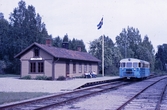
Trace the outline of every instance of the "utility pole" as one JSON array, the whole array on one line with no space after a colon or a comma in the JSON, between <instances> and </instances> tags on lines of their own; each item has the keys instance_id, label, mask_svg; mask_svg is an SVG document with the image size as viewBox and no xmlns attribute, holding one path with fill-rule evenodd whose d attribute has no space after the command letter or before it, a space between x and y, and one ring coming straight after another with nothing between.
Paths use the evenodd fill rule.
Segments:
<instances>
[{"instance_id":1,"label":"utility pole","mask_svg":"<svg viewBox=\"0 0 167 110\"><path fill-rule=\"evenodd\" d=\"M127 33L125 33L125 58L127 58Z\"/></svg>"}]
</instances>

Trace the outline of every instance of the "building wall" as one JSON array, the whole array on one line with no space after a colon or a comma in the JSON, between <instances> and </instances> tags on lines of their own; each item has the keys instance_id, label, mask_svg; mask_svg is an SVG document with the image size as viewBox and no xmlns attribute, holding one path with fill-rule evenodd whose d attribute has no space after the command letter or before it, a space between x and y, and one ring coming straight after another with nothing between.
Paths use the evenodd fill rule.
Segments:
<instances>
[{"instance_id":1,"label":"building wall","mask_svg":"<svg viewBox=\"0 0 167 110\"><path fill-rule=\"evenodd\" d=\"M98 75L98 63L93 63L92 66L92 71L95 71Z\"/></svg>"},{"instance_id":2,"label":"building wall","mask_svg":"<svg viewBox=\"0 0 167 110\"><path fill-rule=\"evenodd\" d=\"M53 57L44 51L40 49L39 52L39 57L43 59L41 60L44 60L44 73L40 74L39 73L37 74L31 73L30 75L30 65L29 61L32 60L30 59L34 57L34 50L33 48L25 54L20 58L21 62L21 77L23 77L29 75L33 78L35 78L37 76L42 76L44 75L48 77L52 77L52 65Z\"/></svg>"},{"instance_id":3,"label":"building wall","mask_svg":"<svg viewBox=\"0 0 167 110\"><path fill-rule=\"evenodd\" d=\"M29 74L29 61L27 60L21 60L21 77L23 77L29 75L28 72Z\"/></svg>"},{"instance_id":4,"label":"building wall","mask_svg":"<svg viewBox=\"0 0 167 110\"><path fill-rule=\"evenodd\" d=\"M69 62L69 77L79 77L83 76L85 72L84 69L85 63L87 67L87 72L89 72L89 67L91 63L92 71L96 71L94 72L98 73L98 65L97 63L93 63L87 62L86 63L81 61L75 61L76 65L76 73L73 73L73 62L71 62L73 61ZM59 59L59 61L55 62L54 70L55 74L55 76L54 74L55 78L56 80L59 76L63 76L66 77L66 62L68 61ZM80 63L82 67L82 71L80 73L79 71L79 67Z\"/></svg>"},{"instance_id":5,"label":"building wall","mask_svg":"<svg viewBox=\"0 0 167 110\"><path fill-rule=\"evenodd\" d=\"M46 52L40 49L40 58L41 56L44 60L44 75L48 77L52 77L52 68L53 56L52 56Z\"/></svg>"},{"instance_id":6,"label":"building wall","mask_svg":"<svg viewBox=\"0 0 167 110\"><path fill-rule=\"evenodd\" d=\"M56 63L55 61L54 72L55 76L54 74L55 78L56 80L59 76L63 76L66 77L66 65L65 61L57 61Z\"/></svg>"},{"instance_id":7,"label":"building wall","mask_svg":"<svg viewBox=\"0 0 167 110\"><path fill-rule=\"evenodd\" d=\"M98 75L98 63L94 63L86 62L78 61L80 62L76 62L76 73L73 73L73 62L70 62L70 77L78 77L83 76L85 72L84 68L85 68L85 64L87 67L87 71L86 72L90 72L90 71L89 69L91 64L92 69L91 71L95 71ZM79 71L79 67L80 63L82 67L82 71L80 73Z\"/></svg>"},{"instance_id":8,"label":"building wall","mask_svg":"<svg viewBox=\"0 0 167 110\"><path fill-rule=\"evenodd\" d=\"M33 54L34 56L32 49L31 50L26 53L27 54L22 55L21 59L20 57L21 65L21 77L23 77L29 75L30 75L29 72L29 61L31 57L32 59Z\"/></svg>"},{"instance_id":9,"label":"building wall","mask_svg":"<svg viewBox=\"0 0 167 110\"><path fill-rule=\"evenodd\" d=\"M72 73L74 74L74 78L75 77L83 76L84 73L83 68L83 63L81 62L77 62L76 65L76 73ZM80 63L82 67L82 71L80 73L79 69Z\"/></svg>"}]
</instances>

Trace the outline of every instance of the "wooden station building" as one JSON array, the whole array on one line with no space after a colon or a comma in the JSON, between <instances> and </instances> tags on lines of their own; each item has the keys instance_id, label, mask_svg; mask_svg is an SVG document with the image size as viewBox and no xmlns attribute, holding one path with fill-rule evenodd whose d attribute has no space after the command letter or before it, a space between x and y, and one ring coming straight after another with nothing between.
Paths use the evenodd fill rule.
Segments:
<instances>
[{"instance_id":1,"label":"wooden station building","mask_svg":"<svg viewBox=\"0 0 167 110\"><path fill-rule=\"evenodd\" d=\"M58 78L59 76L70 77L76 77L81 76L86 72L95 71L98 75L98 63L101 61L88 53L84 52L81 52L80 48L79 51L67 50L69 49L53 47L51 44L51 40L46 40L46 44L33 43L21 52L15 56L15 58L19 58L21 62L21 77L27 76L29 75L33 78L35 78L37 76L43 76L52 77L53 80Z\"/></svg>"}]
</instances>

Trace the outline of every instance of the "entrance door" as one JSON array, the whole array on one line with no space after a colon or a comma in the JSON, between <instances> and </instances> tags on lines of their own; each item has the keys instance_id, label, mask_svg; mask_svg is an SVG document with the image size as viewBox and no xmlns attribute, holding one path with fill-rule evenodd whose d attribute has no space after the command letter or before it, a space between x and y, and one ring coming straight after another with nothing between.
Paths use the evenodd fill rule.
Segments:
<instances>
[{"instance_id":1,"label":"entrance door","mask_svg":"<svg viewBox=\"0 0 167 110\"><path fill-rule=\"evenodd\" d=\"M69 62L66 62L66 77L69 77L70 70L69 66Z\"/></svg>"}]
</instances>

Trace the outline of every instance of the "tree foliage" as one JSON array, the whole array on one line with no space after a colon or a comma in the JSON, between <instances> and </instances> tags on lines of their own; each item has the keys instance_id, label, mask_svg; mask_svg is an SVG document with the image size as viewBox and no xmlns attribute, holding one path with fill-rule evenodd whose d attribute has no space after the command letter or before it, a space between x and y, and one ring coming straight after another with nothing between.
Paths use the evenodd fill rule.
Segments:
<instances>
[{"instance_id":1,"label":"tree foliage","mask_svg":"<svg viewBox=\"0 0 167 110\"><path fill-rule=\"evenodd\" d=\"M8 72L12 72L12 73L16 72L18 73L20 69L19 70L20 65L19 60L14 58L14 56L20 52L31 44L35 42L42 43L44 43L45 39L49 37L49 36L45 27L45 25L42 21L42 19L39 14L36 14L35 9L35 7L31 6L26 7L26 3L25 2L21 0L18 4L18 7L14 9L9 18L10 21L8 22L5 20L4 19L0 20L0 35L1 33L0 40L1 40L0 45L1 52L0 53L0 60L1 60L5 61L6 65L6 67L5 71Z\"/></svg>"},{"instance_id":2,"label":"tree foliage","mask_svg":"<svg viewBox=\"0 0 167 110\"><path fill-rule=\"evenodd\" d=\"M158 50L155 56L155 70L157 70L166 71L167 69L167 44L162 44L164 45L159 45L158 48Z\"/></svg>"},{"instance_id":3,"label":"tree foliage","mask_svg":"<svg viewBox=\"0 0 167 110\"><path fill-rule=\"evenodd\" d=\"M137 46L141 43L142 39L141 41L141 35L139 34L139 30L132 27L128 27L126 31L125 27L120 34L116 37L116 44L120 50L122 55L126 58L131 57L137 57L136 50Z\"/></svg>"},{"instance_id":4,"label":"tree foliage","mask_svg":"<svg viewBox=\"0 0 167 110\"><path fill-rule=\"evenodd\" d=\"M80 47L82 52L86 52L85 44L84 44L83 40L79 40L74 38L72 40L68 38L68 37L67 33L66 36L65 34L62 40L59 36L58 36L53 39L53 46L62 48L62 44L65 43L68 45L68 49L76 51L78 50L78 47Z\"/></svg>"}]
</instances>

